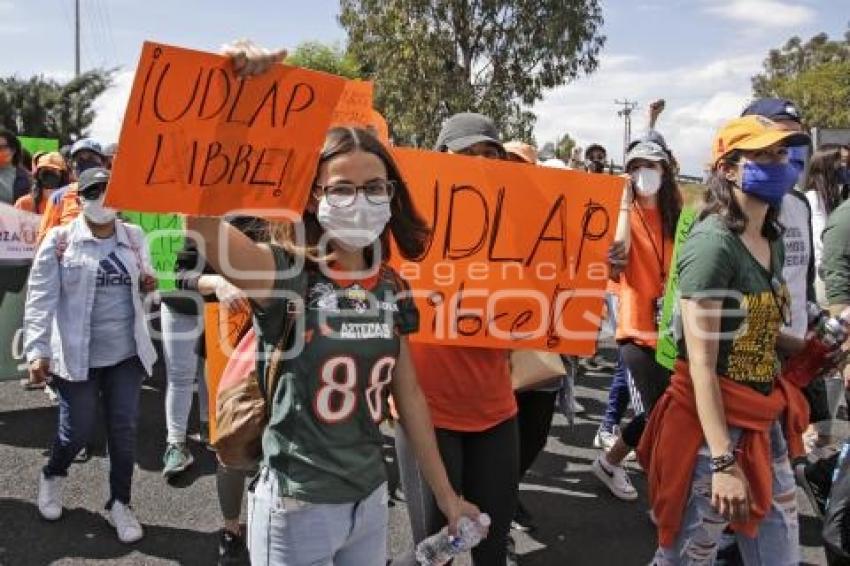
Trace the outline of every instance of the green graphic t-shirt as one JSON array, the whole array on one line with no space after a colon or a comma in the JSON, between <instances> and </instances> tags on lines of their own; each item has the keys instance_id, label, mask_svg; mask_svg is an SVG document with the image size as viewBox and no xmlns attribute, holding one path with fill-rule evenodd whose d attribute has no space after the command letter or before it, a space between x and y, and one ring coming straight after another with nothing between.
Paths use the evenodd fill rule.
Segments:
<instances>
[{"instance_id":1,"label":"green graphic t-shirt","mask_svg":"<svg viewBox=\"0 0 850 566\"><path fill-rule=\"evenodd\" d=\"M788 292L781 275L784 261L782 239L771 242L771 271L766 270L751 254L737 235L731 232L717 215L712 215L696 224L681 251L677 265L681 298L714 298L723 301L716 373L769 395L781 367L775 346L783 320L783 311L788 312ZM680 357L688 358L683 336L679 344Z\"/></svg>"},{"instance_id":2,"label":"green graphic t-shirt","mask_svg":"<svg viewBox=\"0 0 850 566\"><path fill-rule=\"evenodd\" d=\"M386 480L382 454L383 437L378 427L386 412L389 388L400 347L400 336L418 331L419 314L412 300L406 293L407 285L390 267L383 267L369 280L344 282L333 280L317 270L306 270L305 316L294 329L295 347L303 346L297 356L283 363L283 374L274 395L270 422L263 439L263 462L276 473L283 495L315 503L345 503L363 499ZM285 298L275 298L262 309L255 307L255 325L262 350L270 351L283 330ZM280 277L293 261L282 249L272 246L278 271L274 288L278 292L293 291L299 278Z\"/></svg>"}]
</instances>

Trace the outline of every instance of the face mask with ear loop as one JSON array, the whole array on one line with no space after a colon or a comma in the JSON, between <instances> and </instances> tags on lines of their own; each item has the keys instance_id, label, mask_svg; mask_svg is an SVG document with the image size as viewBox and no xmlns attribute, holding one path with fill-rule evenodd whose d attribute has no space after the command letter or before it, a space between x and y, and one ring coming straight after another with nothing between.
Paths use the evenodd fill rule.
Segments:
<instances>
[{"instance_id":1,"label":"face mask with ear loop","mask_svg":"<svg viewBox=\"0 0 850 566\"><path fill-rule=\"evenodd\" d=\"M644 197L655 195L660 189L662 178L661 173L655 169L647 167L641 167L631 173L632 180L637 194Z\"/></svg>"},{"instance_id":2,"label":"face mask with ear loop","mask_svg":"<svg viewBox=\"0 0 850 566\"><path fill-rule=\"evenodd\" d=\"M747 160L742 169L740 187L742 191L759 199L774 207L778 207L786 193L793 187L799 176L796 167L789 163L769 163L761 164Z\"/></svg>"},{"instance_id":3,"label":"face mask with ear loop","mask_svg":"<svg viewBox=\"0 0 850 566\"><path fill-rule=\"evenodd\" d=\"M327 197L322 197L319 202L317 213L317 219L324 230L345 249L352 251L363 249L378 240L391 217L390 203L376 204L369 202L363 194L358 194L354 203L345 207L334 207L327 202Z\"/></svg>"}]
</instances>

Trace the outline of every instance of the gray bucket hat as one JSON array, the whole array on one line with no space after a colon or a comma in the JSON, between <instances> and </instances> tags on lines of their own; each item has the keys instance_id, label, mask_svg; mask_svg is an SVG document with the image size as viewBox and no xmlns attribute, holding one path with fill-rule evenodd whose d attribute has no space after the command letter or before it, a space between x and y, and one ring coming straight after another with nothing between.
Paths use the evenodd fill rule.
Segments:
<instances>
[{"instance_id":1,"label":"gray bucket hat","mask_svg":"<svg viewBox=\"0 0 850 566\"><path fill-rule=\"evenodd\" d=\"M491 119L481 114L475 113L459 113L448 118L443 124L435 146L436 151L449 150L455 152L461 151L477 143L484 142L491 143L503 149L499 136L498 130Z\"/></svg>"}]
</instances>

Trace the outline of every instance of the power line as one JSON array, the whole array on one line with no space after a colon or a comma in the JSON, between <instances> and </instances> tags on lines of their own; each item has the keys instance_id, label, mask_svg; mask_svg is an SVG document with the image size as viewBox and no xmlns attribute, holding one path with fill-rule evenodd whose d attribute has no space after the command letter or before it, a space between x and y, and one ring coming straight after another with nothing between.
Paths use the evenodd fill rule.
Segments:
<instances>
[{"instance_id":1,"label":"power line","mask_svg":"<svg viewBox=\"0 0 850 566\"><path fill-rule=\"evenodd\" d=\"M615 100L616 105L622 106L622 109L618 110L617 115L624 119L624 131L623 154L623 164L625 168L625 159L628 146L631 140L631 116L633 111L639 104L635 101L631 101L627 99L621 100Z\"/></svg>"},{"instance_id":2,"label":"power line","mask_svg":"<svg viewBox=\"0 0 850 566\"><path fill-rule=\"evenodd\" d=\"M80 77L80 0L75 0L75 77Z\"/></svg>"}]
</instances>

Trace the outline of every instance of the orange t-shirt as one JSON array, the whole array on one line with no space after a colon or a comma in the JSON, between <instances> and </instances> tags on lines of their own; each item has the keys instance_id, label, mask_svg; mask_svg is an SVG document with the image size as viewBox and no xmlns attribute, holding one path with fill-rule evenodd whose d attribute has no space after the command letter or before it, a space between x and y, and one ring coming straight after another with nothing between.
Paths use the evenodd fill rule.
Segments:
<instances>
[{"instance_id":1,"label":"orange t-shirt","mask_svg":"<svg viewBox=\"0 0 850 566\"><path fill-rule=\"evenodd\" d=\"M77 182L71 184L62 196L59 202L54 206L52 198L47 199L48 203L42 216L37 238L39 244L50 229L54 227L67 224L76 218L81 212L81 208L77 200Z\"/></svg>"},{"instance_id":2,"label":"orange t-shirt","mask_svg":"<svg viewBox=\"0 0 850 566\"><path fill-rule=\"evenodd\" d=\"M657 328L655 322L655 300L663 296L666 277L669 273L673 244L672 240L663 236L660 210L656 208L646 209L633 205L630 215L631 228L630 233L631 241L626 268L620 277L620 300L617 324L616 340L628 339L645 346L655 347L657 343Z\"/></svg>"},{"instance_id":3,"label":"orange t-shirt","mask_svg":"<svg viewBox=\"0 0 850 566\"><path fill-rule=\"evenodd\" d=\"M50 200L53 190L45 190L39 203L38 210L35 210L34 196L30 193L19 198L15 203L15 208L28 212L38 214L43 214Z\"/></svg>"},{"instance_id":4,"label":"orange t-shirt","mask_svg":"<svg viewBox=\"0 0 850 566\"><path fill-rule=\"evenodd\" d=\"M485 348L439 346L429 344L411 343L410 348L419 383L429 405L433 425L438 428L467 432L480 432L498 425L516 414L517 408L509 373L508 350Z\"/></svg>"}]
</instances>

